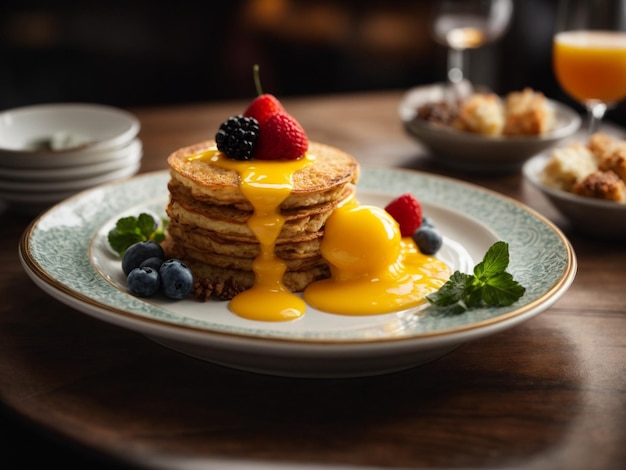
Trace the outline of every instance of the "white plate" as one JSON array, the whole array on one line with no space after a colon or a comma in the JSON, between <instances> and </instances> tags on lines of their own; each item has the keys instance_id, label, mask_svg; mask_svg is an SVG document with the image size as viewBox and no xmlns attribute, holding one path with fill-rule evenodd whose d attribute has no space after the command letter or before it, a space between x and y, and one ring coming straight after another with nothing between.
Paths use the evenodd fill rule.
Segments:
<instances>
[{"instance_id":1,"label":"white plate","mask_svg":"<svg viewBox=\"0 0 626 470\"><path fill-rule=\"evenodd\" d=\"M436 160L448 166L464 170L471 170L483 172L517 171L527 159L573 135L580 128L581 118L575 111L564 105L552 100L548 101L555 111L556 123L552 131L540 136L485 136L468 132L459 131L445 126L437 125L415 118L419 106L428 102L438 102L444 99L445 87L441 83L428 86L416 87L406 92L399 105L399 115L408 133L430 150Z\"/></svg>"},{"instance_id":2,"label":"white plate","mask_svg":"<svg viewBox=\"0 0 626 470\"><path fill-rule=\"evenodd\" d=\"M36 215L54 204L64 200L86 189L102 184L114 181L126 179L136 174L139 170L142 162L138 161L126 167L103 175L83 180L76 180L55 189L49 189L42 191L30 191L8 190L0 188L0 200L15 212L31 215Z\"/></svg>"},{"instance_id":3,"label":"white plate","mask_svg":"<svg viewBox=\"0 0 626 470\"><path fill-rule=\"evenodd\" d=\"M405 369L434 359L453 350L462 344L508 328L528 319L549 307L566 291L576 275L576 260L572 248L560 231L540 215L519 203L478 187L447 178L409 171L363 168L357 191L361 202L382 205L404 191L415 194L446 237L442 257L456 268L468 272L494 241L503 240L509 243L511 258L509 271L527 289L525 295L511 307L480 309L454 316L440 315L430 307L383 315L356 317L329 314L308 309L302 319L285 323L261 322L242 319L230 313L225 302L199 302L192 298L177 302L157 298L141 299L126 293L120 266L106 243L106 232L119 217L147 210L162 213L167 197L168 172L149 173L118 184L110 184L84 192L54 207L36 219L24 233L20 243L20 258L26 271L36 284L49 294L75 308L97 318L141 333L173 349L216 363L245 370L287 376L320 377L343 377L379 374Z\"/></svg>"},{"instance_id":4,"label":"white plate","mask_svg":"<svg viewBox=\"0 0 626 470\"><path fill-rule=\"evenodd\" d=\"M105 153L109 158L94 163L82 165L65 166L48 168L35 167L29 168L10 168L0 167L0 181L45 181L49 182L66 180L76 178L86 178L121 169L137 162L143 155L141 140L136 138L124 146Z\"/></svg>"},{"instance_id":5,"label":"white plate","mask_svg":"<svg viewBox=\"0 0 626 470\"><path fill-rule=\"evenodd\" d=\"M42 193L59 191L60 192L84 190L101 184L134 175L140 167L141 153L132 156L123 166L106 172L93 175L62 180L44 181L20 181L0 179L0 194L11 192L22 194L36 195Z\"/></svg>"},{"instance_id":6,"label":"white plate","mask_svg":"<svg viewBox=\"0 0 626 470\"><path fill-rule=\"evenodd\" d=\"M29 106L0 112L0 167L23 168L41 167L46 168L96 163L109 160L111 151L126 145L136 137L140 129L140 122L134 115L118 108L96 104L78 103L62 103ZM60 133L79 136L90 143L83 146L51 152L31 149L32 143L37 140L48 139Z\"/></svg>"},{"instance_id":7,"label":"white plate","mask_svg":"<svg viewBox=\"0 0 626 470\"><path fill-rule=\"evenodd\" d=\"M133 176L140 169L141 161L137 161L119 169L89 178L69 180L58 182L27 183L21 182L10 182L0 181L0 198L7 200L21 201L38 200L43 196L48 194L65 193L74 193L109 182Z\"/></svg>"}]
</instances>

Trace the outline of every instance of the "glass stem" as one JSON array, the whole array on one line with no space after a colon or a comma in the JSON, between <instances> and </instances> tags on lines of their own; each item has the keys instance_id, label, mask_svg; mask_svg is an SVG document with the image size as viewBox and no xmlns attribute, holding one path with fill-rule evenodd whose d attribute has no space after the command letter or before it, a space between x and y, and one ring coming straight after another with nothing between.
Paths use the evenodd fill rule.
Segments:
<instances>
[{"instance_id":1,"label":"glass stem","mask_svg":"<svg viewBox=\"0 0 626 470\"><path fill-rule=\"evenodd\" d=\"M608 106L604 103L599 101L591 101L586 104L588 117L588 123L587 132L589 137L598 131L602 120L604 116Z\"/></svg>"},{"instance_id":2,"label":"glass stem","mask_svg":"<svg viewBox=\"0 0 626 470\"><path fill-rule=\"evenodd\" d=\"M448 49L448 79L451 83L455 84L460 83L464 79L463 66L464 59L463 54L463 50L450 47Z\"/></svg>"}]
</instances>

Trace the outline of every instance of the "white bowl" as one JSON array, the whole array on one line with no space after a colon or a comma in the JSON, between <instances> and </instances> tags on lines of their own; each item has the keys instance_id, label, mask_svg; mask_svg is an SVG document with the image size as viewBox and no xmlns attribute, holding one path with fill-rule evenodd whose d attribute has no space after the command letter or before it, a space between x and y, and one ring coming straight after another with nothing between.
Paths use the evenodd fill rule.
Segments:
<instances>
[{"instance_id":1,"label":"white bowl","mask_svg":"<svg viewBox=\"0 0 626 470\"><path fill-rule=\"evenodd\" d=\"M90 178L61 182L40 183L36 184L26 183L19 187L0 187L0 203L6 204L11 211L27 214L37 214L48 207L80 192L102 184L131 177L139 171L142 162L138 161L123 168Z\"/></svg>"},{"instance_id":2,"label":"white bowl","mask_svg":"<svg viewBox=\"0 0 626 470\"><path fill-rule=\"evenodd\" d=\"M541 178L542 172L550 157L549 153L543 153L532 158L523 165L522 171L525 179L541 192L570 222L577 231L586 235L603 240L626 240L626 204L586 197L577 195L544 185Z\"/></svg>"},{"instance_id":3,"label":"white bowl","mask_svg":"<svg viewBox=\"0 0 626 470\"><path fill-rule=\"evenodd\" d=\"M122 167L109 171L88 177L81 177L61 180L43 181L26 181L6 180L0 179L0 191L8 191L33 194L45 192L56 191L80 190L92 187L115 179L127 177L136 173L140 165L139 158L135 158L134 161L130 162Z\"/></svg>"},{"instance_id":4,"label":"white bowl","mask_svg":"<svg viewBox=\"0 0 626 470\"><path fill-rule=\"evenodd\" d=\"M36 167L20 168L10 168L0 167L0 184L3 182L45 182L60 181L78 178L87 178L124 168L137 162L142 156L142 143L139 139L135 138L125 146L105 152L100 153L109 157L102 161L84 165L64 166L49 168Z\"/></svg>"},{"instance_id":5,"label":"white bowl","mask_svg":"<svg viewBox=\"0 0 626 470\"><path fill-rule=\"evenodd\" d=\"M416 118L417 110L424 103L441 101L445 98L446 84L435 84L411 89L404 96L399 106L399 113L406 130L431 152L435 159L445 165L459 169L484 172L518 171L527 159L551 147L564 139L572 136L580 128L581 118L575 111L560 103L548 99L548 103L555 109L556 121L554 130L541 136L487 136L456 130L449 127L434 124Z\"/></svg>"},{"instance_id":6,"label":"white bowl","mask_svg":"<svg viewBox=\"0 0 626 470\"><path fill-rule=\"evenodd\" d=\"M112 107L96 104L67 103L65 104L47 104L30 106L8 110L0 113L0 167L15 167L19 168L40 166L49 168L53 167L100 162L109 158L101 154L123 146L136 137L140 128L139 120L128 112ZM54 151L41 148L37 143L43 140L65 140L64 136L68 138L64 145Z\"/></svg>"}]
</instances>

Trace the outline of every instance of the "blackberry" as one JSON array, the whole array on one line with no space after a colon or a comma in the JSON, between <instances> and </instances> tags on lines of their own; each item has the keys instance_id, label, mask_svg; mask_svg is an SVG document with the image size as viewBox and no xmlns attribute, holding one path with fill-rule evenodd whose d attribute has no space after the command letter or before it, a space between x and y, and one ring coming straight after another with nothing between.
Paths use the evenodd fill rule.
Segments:
<instances>
[{"instance_id":1,"label":"blackberry","mask_svg":"<svg viewBox=\"0 0 626 470\"><path fill-rule=\"evenodd\" d=\"M237 116L232 116L222 123L215 137L218 150L224 153L228 158L236 160L252 160L253 154L259 133L259 126L258 122L255 118L239 115Z\"/></svg>"}]
</instances>

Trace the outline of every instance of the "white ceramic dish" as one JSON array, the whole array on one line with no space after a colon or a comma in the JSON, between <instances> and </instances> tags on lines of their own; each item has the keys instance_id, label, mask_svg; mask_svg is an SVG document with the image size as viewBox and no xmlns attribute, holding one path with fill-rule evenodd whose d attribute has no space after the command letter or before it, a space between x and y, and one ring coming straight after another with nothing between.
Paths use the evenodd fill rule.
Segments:
<instances>
[{"instance_id":1,"label":"white ceramic dish","mask_svg":"<svg viewBox=\"0 0 626 470\"><path fill-rule=\"evenodd\" d=\"M229 311L225 302L199 302L193 298L173 303L160 298L140 299L127 293L119 261L107 246L106 233L119 217L147 210L162 213L167 200L168 172L145 174L124 182L106 185L82 193L52 208L33 221L22 237L19 252L24 269L37 285L54 297L91 316L143 334L168 347L211 362L245 370L278 375L310 377L344 377L380 374L408 368L435 359L465 343L511 327L547 309L566 291L576 275L576 259L570 244L560 231L539 214L514 201L478 187L446 178L408 171L363 169L357 192L362 203L383 205L400 193L409 191L415 194L446 237L442 258L456 269L468 272L494 241L503 240L509 243L511 260L508 270L526 289L524 296L511 307L479 309L456 316L441 315L429 307L390 314L358 317L335 315L308 309L303 318L288 323L260 322L242 319Z\"/></svg>"},{"instance_id":2,"label":"white ceramic dish","mask_svg":"<svg viewBox=\"0 0 626 470\"><path fill-rule=\"evenodd\" d=\"M114 171L88 178L69 181L65 181L61 184L56 183L36 184L32 186L35 190L15 189L7 189L0 184L0 200L12 210L19 213L35 215L48 208L52 205L70 197L83 190L109 182L128 178L136 174L140 170L141 163L138 159L136 162Z\"/></svg>"},{"instance_id":3,"label":"white ceramic dish","mask_svg":"<svg viewBox=\"0 0 626 470\"><path fill-rule=\"evenodd\" d=\"M61 191L83 190L92 187L111 181L132 176L139 170L140 162L138 158L122 167L93 176L54 181L14 181L0 180L0 194L11 192L25 194L32 194Z\"/></svg>"},{"instance_id":4,"label":"white ceramic dish","mask_svg":"<svg viewBox=\"0 0 626 470\"><path fill-rule=\"evenodd\" d=\"M106 161L109 157L103 158L100 154L125 145L136 137L140 128L139 120L128 112L112 107L96 104L65 103L61 104L47 104L30 106L8 110L0 113L0 167L55 167ZM48 151L33 148L34 142L50 139L61 134L66 134L85 141L84 145L64 150Z\"/></svg>"},{"instance_id":5,"label":"white ceramic dish","mask_svg":"<svg viewBox=\"0 0 626 470\"><path fill-rule=\"evenodd\" d=\"M413 88L404 95L399 106L399 114L407 132L427 148L438 162L457 169L484 172L518 171L525 161L534 155L547 149L572 136L580 128L581 118L577 113L563 104L549 100L550 105L554 108L556 116L556 125L553 131L541 136L499 137L491 137L460 131L447 127L437 125L415 118L417 108L425 103L442 101L445 96L445 85L440 84Z\"/></svg>"},{"instance_id":6,"label":"white ceramic dish","mask_svg":"<svg viewBox=\"0 0 626 470\"><path fill-rule=\"evenodd\" d=\"M536 156L526 162L522 169L524 177L548 199L571 223L579 232L599 239L621 241L626 240L626 204L580 196L547 186L541 181L541 174L550 157L550 153L544 153Z\"/></svg>"},{"instance_id":7,"label":"white ceramic dish","mask_svg":"<svg viewBox=\"0 0 626 470\"><path fill-rule=\"evenodd\" d=\"M32 182L55 181L61 181L78 178L87 178L124 168L137 162L143 157L142 141L136 138L124 146L107 152L110 158L103 161L85 165L55 167L51 168L29 167L31 168L14 168L0 167L0 181L28 181Z\"/></svg>"},{"instance_id":8,"label":"white ceramic dish","mask_svg":"<svg viewBox=\"0 0 626 470\"><path fill-rule=\"evenodd\" d=\"M142 156L141 143L136 141L137 145L133 145L126 157L99 164L75 167L49 169L47 172L41 171L34 172L34 177L28 178L24 177L27 173L18 173L22 178L6 177L0 173L0 191L25 192L46 192L84 189L123 177L127 177L136 173L140 167Z\"/></svg>"}]
</instances>

